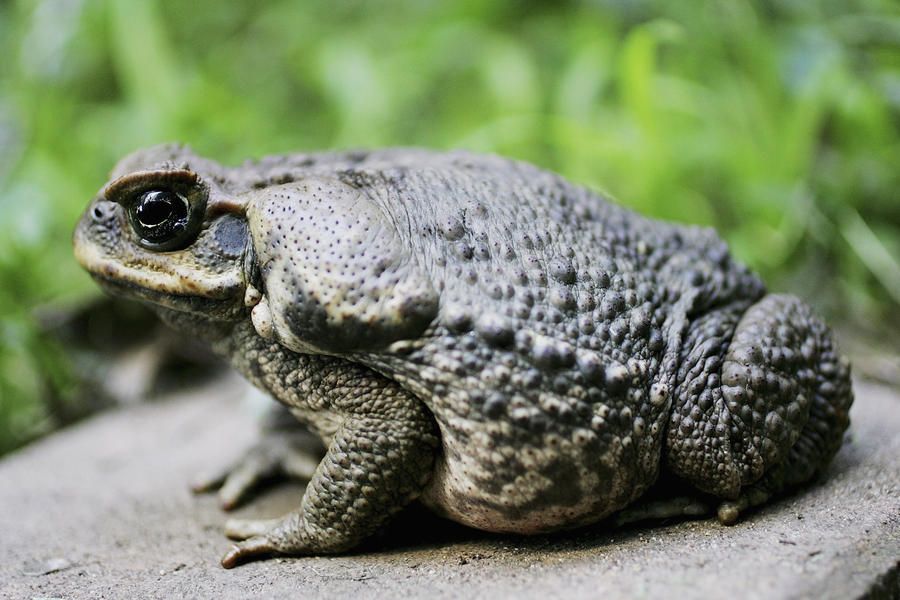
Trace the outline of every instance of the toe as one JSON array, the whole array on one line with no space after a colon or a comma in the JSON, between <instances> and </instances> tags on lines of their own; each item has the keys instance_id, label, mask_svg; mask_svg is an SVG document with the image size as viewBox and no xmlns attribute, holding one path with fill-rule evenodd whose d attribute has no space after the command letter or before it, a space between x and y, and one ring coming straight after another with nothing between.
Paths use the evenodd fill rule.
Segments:
<instances>
[{"instance_id":1,"label":"toe","mask_svg":"<svg viewBox=\"0 0 900 600\"><path fill-rule=\"evenodd\" d=\"M221 473L202 475L190 484L191 491L196 494L206 493L220 488L226 479L227 477L227 472L219 472Z\"/></svg>"},{"instance_id":2,"label":"toe","mask_svg":"<svg viewBox=\"0 0 900 600\"><path fill-rule=\"evenodd\" d=\"M218 495L220 503L223 509L228 510L235 508L247 494L261 482L274 476L278 466L270 461L265 461L262 457L254 456L248 456L246 460L229 473L221 487Z\"/></svg>"},{"instance_id":3,"label":"toe","mask_svg":"<svg viewBox=\"0 0 900 600\"><path fill-rule=\"evenodd\" d=\"M719 522L724 525L733 525L738 521L741 509L739 504L735 502L724 502L718 507L717 516Z\"/></svg>"},{"instance_id":4,"label":"toe","mask_svg":"<svg viewBox=\"0 0 900 600\"><path fill-rule=\"evenodd\" d=\"M263 536L257 536L236 544L222 557L221 563L224 568L229 569L244 563L261 558L276 551L276 550L267 538Z\"/></svg>"},{"instance_id":5,"label":"toe","mask_svg":"<svg viewBox=\"0 0 900 600\"><path fill-rule=\"evenodd\" d=\"M263 536L279 523L279 519L229 519L225 525L225 535L229 538L235 540L244 540L255 537Z\"/></svg>"}]
</instances>

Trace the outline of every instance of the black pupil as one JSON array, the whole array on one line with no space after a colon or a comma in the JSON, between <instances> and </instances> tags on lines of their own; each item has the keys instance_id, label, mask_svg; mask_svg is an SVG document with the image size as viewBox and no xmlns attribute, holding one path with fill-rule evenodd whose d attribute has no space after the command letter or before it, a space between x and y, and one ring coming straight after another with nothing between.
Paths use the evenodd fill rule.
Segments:
<instances>
[{"instance_id":1,"label":"black pupil","mask_svg":"<svg viewBox=\"0 0 900 600\"><path fill-rule=\"evenodd\" d=\"M185 201L175 193L167 191L149 191L142 196L136 208L136 216L141 225L148 228L155 228L170 221L173 226L177 222L185 219L187 215L187 207Z\"/></svg>"},{"instance_id":2,"label":"black pupil","mask_svg":"<svg viewBox=\"0 0 900 600\"><path fill-rule=\"evenodd\" d=\"M190 213L190 205L184 196L173 191L164 189L143 192L135 199L129 210L129 218L133 228L144 244L149 244L153 250L172 250L187 239L193 230L189 227Z\"/></svg>"}]
</instances>

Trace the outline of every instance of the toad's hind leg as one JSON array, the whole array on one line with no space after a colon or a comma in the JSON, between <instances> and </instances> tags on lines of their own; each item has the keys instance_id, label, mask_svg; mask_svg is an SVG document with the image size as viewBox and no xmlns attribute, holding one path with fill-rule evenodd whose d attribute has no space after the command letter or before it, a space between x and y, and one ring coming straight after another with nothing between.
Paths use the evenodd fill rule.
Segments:
<instances>
[{"instance_id":1,"label":"toad's hind leg","mask_svg":"<svg viewBox=\"0 0 900 600\"><path fill-rule=\"evenodd\" d=\"M670 498L650 500L639 499L636 503L628 506L611 517L611 525L618 527L648 521L655 521L671 519L687 519L707 516L712 512L709 505L700 498L692 496L675 496Z\"/></svg>"},{"instance_id":2,"label":"toad's hind leg","mask_svg":"<svg viewBox=\"0 0 900 600\"><path fill-rule=\"evenodd\" d=\"M717 510L720 522L735 523L742 510L762 503L783 491L812 479L825 468L839 448L849 421L848 412L853 399L847 362L837 354L829 329L805 304L790 295L768 295L745 310L743 305L717 309L694 321L687 333L667 436L667 468L701 490L725 499Z\"/></svg>"}]
</instances>

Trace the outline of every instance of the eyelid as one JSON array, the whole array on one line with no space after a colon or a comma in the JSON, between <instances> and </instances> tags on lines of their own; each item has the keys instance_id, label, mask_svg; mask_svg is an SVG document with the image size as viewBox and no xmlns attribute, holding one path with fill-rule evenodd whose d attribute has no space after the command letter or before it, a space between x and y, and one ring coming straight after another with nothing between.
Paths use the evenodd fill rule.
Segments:
<instances>
[{"instance_id":1,"label":"eyelid","mask_svg":"<svg viewBox=\"0 0 900 600\"><path fill-rule=\"evenodd\" d=\"M182 168L181 170L166 170L138 171L121 177L109 183L102 191L103 197L107 200L123 205L127 204L138 194L156 188L169 188L182 193L189 199L200 190L206 192L206 186L197 173Z\"/></svg>"}]
</instances>

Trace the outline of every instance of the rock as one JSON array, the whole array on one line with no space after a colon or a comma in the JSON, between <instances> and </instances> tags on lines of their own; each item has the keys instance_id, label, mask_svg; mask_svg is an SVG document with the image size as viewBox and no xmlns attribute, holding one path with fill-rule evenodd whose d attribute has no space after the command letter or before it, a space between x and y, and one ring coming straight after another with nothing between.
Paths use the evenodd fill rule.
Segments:
<instances>
[{"instance_id":1,"label":"rock","mask_svg":"<svg viewBox=\"0 0 900 600\"><path fill-rule=\"evenodd\" d=\"M409 510L383 535L352 555L267 560L226 571L217 562L229 545L221 532L225 517L212 496L192 497L187 486L196 475L228 464L253 440L253 418L242 402L243 386L228 378L162 402L122 408L58 433L0 461L0 597L319 597L545 597L563 592L566 598L696 597L809 598L897 597L900 585L900 394L889 388L857 381L850 436L823 482L756 512L732 527L720 526L714 519L638 525L616 530L603 525L558 535L529 538L494 535L462 528L416 509ZM244 517L281 515L299 501L302 488L292 483L267 492L234 514Z\"/></svg>"}]
</instances>

